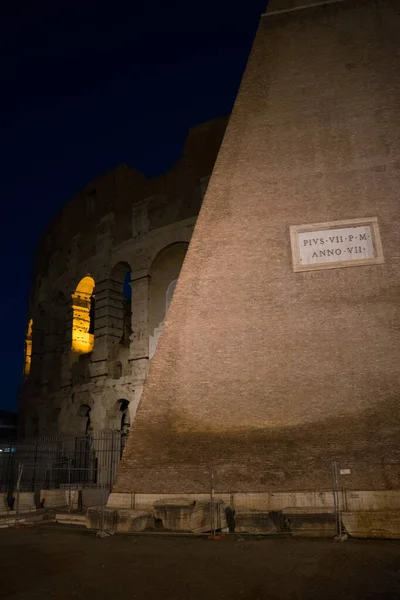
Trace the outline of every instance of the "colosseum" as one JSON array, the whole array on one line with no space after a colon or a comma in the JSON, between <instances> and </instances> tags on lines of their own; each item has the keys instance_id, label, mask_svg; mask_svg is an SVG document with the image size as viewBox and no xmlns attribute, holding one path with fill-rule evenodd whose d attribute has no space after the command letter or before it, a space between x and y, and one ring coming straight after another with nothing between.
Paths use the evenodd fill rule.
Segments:
<instances>
[{"instance_id":1,"label":"colosseum","mask_svg":"<svg viewBox=\"0 0 400 600\"><path fill-rule=\"evenodd\" d=\"M226 134L226 119L206 123L190 131L181 160L167 173L151 181L124 165L93 183L68 205L44 237L38 253L27 330L21 425L34 444L16 454L14 474L6 480L10 494L25 459L25 491L38 490L44 502L70 486L107 486L109 527L131 532L162 526L166 530L260 532L331 536L400 537L399 353L400 349L398 195L400 166L399 139L393 135L400 120L398 43L400 23L397 2L273 0L262 17ZM91 529L103 527L105 502L83 497ZM38 436L59 435L56 445L38 450ZM104 450L95 432L123 443Z\"/></svg>"},{"instance_id":2,"label":"colosseum","mask_svg":"<svg viewBox=\"0 0 400 600\"><path fill-rule=\"evenodd\" d=\"M181 159L167 172L153 179L148 179L135 169L123 164L92 182L67 204L45 233L38 248L33 277L33 287L30 299L25 350L24 381L20 395L20 430L24 437L51 435L76 435L111 430L127 433L136 412L151 361L153 357L212 169L224 134L227 119L221 118L200 125L190 130Z\"/></svg>"}]
</instances>

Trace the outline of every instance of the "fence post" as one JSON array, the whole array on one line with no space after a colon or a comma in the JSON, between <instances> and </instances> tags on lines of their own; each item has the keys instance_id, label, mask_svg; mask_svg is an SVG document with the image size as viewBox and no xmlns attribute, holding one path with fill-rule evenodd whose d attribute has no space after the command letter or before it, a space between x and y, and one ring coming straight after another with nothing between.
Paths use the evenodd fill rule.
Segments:
<instances>
[{"instance_id":1,"label":"fence post","mask_svg":"<svg viewBox=\"0 0 400 600\"><path fill-rule=\"evenodd\" d=\"M214 498L214 471L212 467L211 469L211 474L210 472L211 478L210 500L210 526L211 534L210 532L211 537L215 537L215 520L214 505L215 507Z\"/></svg>"},{"instance_id":2,"label":"fence post","mask_svg":"<svg viewBox=\"0 0 400 600\"><path fill-rule=\"evenodd\" d=\"M335 540L341 542L347 539L347 535L343 533L342 529L341 514L341 509L340 494L338 476L338 469L336 461L332 461L332 476L333 486L334 508L336 528L336 533Z\"/></svg>"},{"instance_id":3,"label":"fence post","mask_svg":"<svg viewBox=\"0 0 400 600\"><path fill-rule=\"evenodd\" d=\"M101 508L100 529L100 534L104 535L105 529L105 517L104 513L105 509L105 504L106 484L104 483L99 485L101 485Z\"/></svg>"},{"instance_id":4,"label":"fence post","mask_svg":"<svg viewBox=\"0 0 400 600\"><path fill-rule=\"evenodd\" d=\"M36 438L35 448L34 461L34 465L32 477L32 491L35 492L36 476L37 468L38 456L39 438Z\"/></svg>"},{"instance_id":5,"label":"fence post","mask_svg":"<svg viewBox=\"0 0 400 600\"><path fill-rule=\"evenodd\" d=\"M20 483L22 476L23 469L24 465L20 463L18 463L18 474L16 486L16 521L18 520L19 516L20 495Z\"/></svg>"},{"instance_id":6,"label":"fence post","mask_svg":"<svg viewBox=\"0 0 400 600\"><path fill-rule=\"evenodd\" d=\"M7 466L6 482L7 488L7 500L9 505L12 506L12 501L14 484L14 480L15 458L13 461L13 441L10 437L8 447L9 448Z\"/></svg>"},{"instance_id":7,"label":"fence post","mask_svg":"<svg viewBox=\"0 0 400 600\"><path fill-rule=\"evenodd\" d=\"M72 460L69 456L67 460L68 478L68 512L70 513L72 508L71 483L71 472Z\"/></svg>"}]
</instances>

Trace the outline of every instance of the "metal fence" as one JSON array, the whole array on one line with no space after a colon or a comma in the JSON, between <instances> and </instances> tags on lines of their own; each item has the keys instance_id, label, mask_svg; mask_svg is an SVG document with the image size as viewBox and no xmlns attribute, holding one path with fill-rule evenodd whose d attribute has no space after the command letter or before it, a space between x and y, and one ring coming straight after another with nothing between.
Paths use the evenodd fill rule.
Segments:
<instances>
[{"instance_id":1,"label":"metal fence","mask_svg":"<svg viewBox=\"0 0 400 600\"><path fill-rule=\"evenodd\" d=\"M44 489L59 489L65 487L91 487L106 486L110 489L114 481L126 436L117 431L104 431L93 435L85 435L65 437L42 437L20 440L12 439L0 441L0 493L5 494L10 497L18 485L20 492L39 492Z\"/></svg>"},{"instance_id":2,"label":"metal fence","mask_svg":"<svg viewBox=\"0 0 400 600\"><path fill-rule=\"evenodd\" d=\"M186 466L182 464L171 467L152 464L132 469L131 475L134 489L139 491L120 495L106 503L115 480L126 436L116 431L104 431L95 434L66 437L46 437L27 440L0 441L0 493L7 497L8 505L15 508L21 492L34 492L36 508L48 497L48 507L55 491L59 490L69 510L84 510L93 507L94 529L161 532L180 531L217 535L223 533L252 533L268 535L296 535L336 537L342 539L348 534L360 533L362 526L362 511L400 510L400 464L339 461L323 461L314 473L317 485L303 488L304 470L286 472L286 481L293 481L293 489L288 488L280 474L257 465L257 477L263 471L261 487L247 485L256 465L249 464L247 468L227 464ZM119 508L133 509L122 518ZM162 482L168 481L168 490L162 490Z\"/></svg>"}]
</instances>

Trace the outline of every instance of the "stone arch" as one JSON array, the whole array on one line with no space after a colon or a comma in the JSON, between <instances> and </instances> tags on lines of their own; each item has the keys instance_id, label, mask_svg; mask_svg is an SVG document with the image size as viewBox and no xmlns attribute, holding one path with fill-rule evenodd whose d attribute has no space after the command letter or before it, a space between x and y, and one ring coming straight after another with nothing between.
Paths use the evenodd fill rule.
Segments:
<instances>
[{"instance_id":1,"label":"stone arch","mask_svg":"<svg viewBox=\"0 0 400 600\"><path fill-rule=\"evenodd\" d=\"M113 309L113 336L120 345L124 347L129 347L130 343L130 337L132 332L131 327L132 303L132 292L130 284L131 280L131 267L127 262L121 261L112 268L110 280L111 280L110 293L112 302L109 304Z\"/></svg>"},{"instance_id":2,"label":"stone arch","mask_svg":"<svg viewBox=\"0 0 400 600\"><path fill-rule=\"evenodd\" d=\"M118 431L120 432L124 431L127 433L131 424L130 411L129 412L130 401L126 397L122 397L123 391L121 390L115 394L116 398L120 392L122 396L117 400L112 400L110 404L107 412L107 416L108 428L114 431Z\"/></svg>"},{"instance_id":3,"label":"stone arch","mask_svg":"<svg viewBox=\"0 0 400 600\"><path fill-rule=\"evenodd\" d=\"M191 239L192 231L187 228L183 230L166 232L161 238L155 238L148 250L148 264L150 269L162 255L165 252L176 244L184 244L189 245Z\"/></svg>"},{"instance_id":4,"label":"stone arch","mask_svg":"<svg viewBox=\"0 0 400 600\"><path fill-rule=\"evenodd\" d=\"M24 376L26 377L29 375L31 367L32 351L32 337L33 323L33 319L31 318L28 323L27 331L25 341L25 346L24 369Z\"/></svg>"},{"instance_id":5,"label":"stone arch","mask_svg":"<svg viewBox=\"0 0 400 600\"><path fill-rule=\"evenodd\" d=\"M188 242L175 242L162 249L155 258L150 269L151 281L150 285L149 320L149 358L151 359L154 355L159 338L163 329L166 316L169 308L187 250L188 246Z\"/></svg>"},{"instance_id":6,"label":"stone arch","mask_svg":"<svg viewBox=\"0 0 400 600\"><path fill-rule=\"evenodd\" d=\"M78 354L86 354L92 351L94 346L94 328L95 306L95 298L94 293L95 281L89 274L81 279L72 295L73 322L72 325L72 350Z\"/></svg>"},{"instance_id":7,"label":"stone arch","mask_svg":"<svg viewBox=\"0 0 400 600\"><path fill-rule=\"evenodd\" d=\"M115 403L114 410L116 415L115 424L115 429L119 430L122 433L127 435L131 424L129 408L130 401L125 398L121 398Z\"/></svg>"},{"instance_id":8,"label":"stone arch","mask_svg":"<svg viewBox=\"0 0 400 600\"><path fill-rule=\"evenodd\" d=\"M120 261L112 268L108 277L96 284L96 343L101 351L102 358L112 360L116 360L120 348L129 348L131 333L131 315L132 297L130 284L131 278L131 267L126 261Z\"/></svg>"},{"instance_id":9,"label":"stone arch","mask_svg":"<svg viewBox=\"0 0 400 600\"><path fill-rule=\"evenodd\" d=\"M90 406L85 404L81 404L78 408L76 421L77 427L77 433L83 433L87 434L91 433L92 429L91 416L91 410Z\"/></svg>"},{"instance_id":10,"label":"stone arch","mask_svg":"<svg viewBox=\"0 0 400 600\"><path fill-rule=\"evenodd\" d=\"M129 408L130 401L126 399L121 399L117 401L117 405L119 414L119 430L121 434L121 456L127 440L129 434L131 423Z\"/></svg>"}]
</instances>

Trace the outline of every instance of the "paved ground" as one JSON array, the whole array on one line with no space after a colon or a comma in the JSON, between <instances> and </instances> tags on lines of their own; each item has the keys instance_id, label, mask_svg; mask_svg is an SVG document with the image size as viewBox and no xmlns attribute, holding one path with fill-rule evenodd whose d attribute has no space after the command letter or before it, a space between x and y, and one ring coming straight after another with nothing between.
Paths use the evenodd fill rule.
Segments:
<instances>
[{"instance_id":1,"label":"paved ground","mask_svg":"<svg viewBox=\"0 0 400 600\"><path fill-rule=\"evenodd\" d=\"M301 600L338 600L355 599L398 600L400 596L400 542L382 541L347 541L341 544L330 540L250 539L240 540L233 538L218 540L178 537L146 537L116 536L100 539L85 531L40 526L30 529L0 529L0 598L31 599L62 599L81 598L87 600L161 599L198 600L228 599L233 600Z\"/></svg>"}]
</instances>

